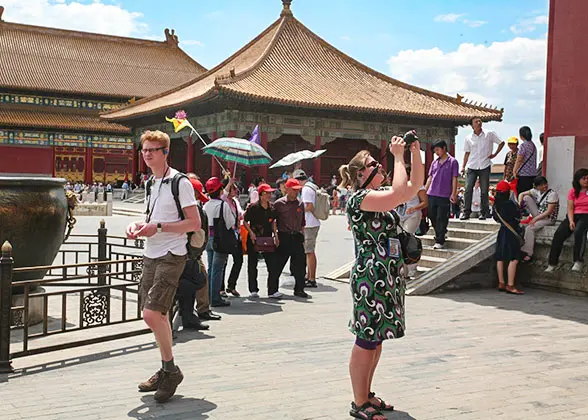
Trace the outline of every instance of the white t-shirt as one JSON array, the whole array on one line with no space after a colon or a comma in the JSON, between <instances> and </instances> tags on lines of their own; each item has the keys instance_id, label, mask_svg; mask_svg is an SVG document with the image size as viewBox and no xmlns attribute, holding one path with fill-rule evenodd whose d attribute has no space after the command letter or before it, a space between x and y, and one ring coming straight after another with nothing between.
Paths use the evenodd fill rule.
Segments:
<instances>
[{"instance_id":1,"label":"white t-shirt","mask_svg":"<svg viewBox=\"0 0 588 420\"><path fill-rule=\"evenodd\" d=\"M235 225L236 221L235 214L232 210L228 203L227 203L220 199L212 199L203 205L203 210L207 213L209 227L214 227L214 219L219 218L221 205L224 202L223 211L223 216L227 229L231 228Z\"/></svg>"},{"instance_id":2,"label":"white t-shirt","mask_svg":"<svg viewBox=\"0 0 588 420\"><path fill-rule=\"evenodd\" d=\"M416 213L407 214L406 211L411 208L418 206L421 202L417 192L417 195L416 195L406 202L396 208L397 213L401 219L402 220L404 220L414 215ZM424 186L419 189L419 192L425 190Z\"/></svg>"},{"instance_id":3,"label":"white t-shirt","mask_svg":"<svg viewBox=\"0 0 588 420\"><path fill-rule=\"evenodd\" d=\"M307 184L302 188L301 197L302 201L305 205L309 203L316 206L316 191ZM306 211L305 214L305 227L318 227L321 225L320 221L316 218L312 212Z\"/></svg>"},{"instance_id":4,"label":"white t-shirt","mask_svg":"<svg viewBox=\"0 0 588 420\"><path fill-rule=\"evenodd\" d=\"M250 204L254 204L258 202L259 200L259 194L257 190L257 189L253 188L255 189L250 190L249 194L249 198Z\"/></svg>"},{"instance_id":5,"label":"white t-shirt","mask_svg":"<svg viewBox=\"0 0 588 420\"><path fill-rule=\"evenodd\" d=\"M491 166L492 163L488 156L492 154L494 144L501 144L502 141L495 132L491 131L487 132L483 131L478 135L472 133L465 137L464 151L470 153L466 168L469 169L478 170L485 169Z\"/></svg>"},{"instance_id":6,"label":"white t-shirt","mask_svg":"<svg viewBox=\"0 0 588 420\"><path fill-rule=\"evenodd\" d=\"M170 167L169 175L164 178L164 182L160 179L154 179L151 186L151 193L150 198L145 200L149 206L150 218L150 223L173 223L181 220L177 208L171 189L171 180L178 171ZM147 238L144 251L144 256L154 259L165 256L169 252L175 255L186 255L187 251L186 247L187 239L186 233L161 232ZM194 189L188 179L182 178L179 184L179 199L182 209L197 205L194 192Z\"/></svg>"}]
</instances>

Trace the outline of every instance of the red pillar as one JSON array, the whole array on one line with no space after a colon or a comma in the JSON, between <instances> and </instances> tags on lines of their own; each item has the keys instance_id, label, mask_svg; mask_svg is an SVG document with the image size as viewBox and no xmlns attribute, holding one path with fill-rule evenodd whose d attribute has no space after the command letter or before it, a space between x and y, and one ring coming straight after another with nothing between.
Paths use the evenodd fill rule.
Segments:
<instances>
[{"instance_id":1,"label":"red pillar","mask_svg":"<svg viewBox=\"0 0 588 420\"><path fill-rule=\"evenodd\" d=\"M388 170L387 159L388 145L388 141L386 140L381 140L380 154L380 158L379 160L382 166L383 170L387 172Z\"/></svg>"},{"instance_id":2,"label":"red pillar","mask_svg":"<svg viewBox=\"0 0 588 420\"><path fill-rule=\"evenodd\" d=\"M449 146L449 152L451 156L455 157L455 143L451 143Z\"/></svg>"},{"instance_id":3,"label":"red pillar","mask_svg":"<svg viewBox=\"0 0 588 420\"><path fill-rule=\"evenodd\" d=\"M431 165L434 159L434 155L431 149L429 144L425 144L425 146L427 146L425 150L425 183L428 176L428 172Z\"/></svg>"},{"instance_id":4,"label":"red pillar","mask_svg":"<svg viewBox=\"0 0 588 420\"><path fill-rule=\"evenodd\" d=\"M131 174L129 174L129 179L138 184L141 181L138 179L136 179L138 170L137 163L137 151L135 143L133 143L132 150L132 157Z\"/></svg>"},{"instance_id":5,"label":"red pillar","mask_svg":"<svg viewBox=\"0 0 588 420\"><path fill-rule=\"evenodd\" d=\"M261 145L267 152L268 148L268 133L266 132L262 132L261 135ZM266 181L267 183L268 171L268 167L269 166L265 165L260 168L260 176L262 176Z\"/></svg>"},{"instance_id":6,"label":"red pillar","mask_svg":"<svg viewBox=\"0 0 588 420\"><path fill-rule=\"evenodd\" d=\"M85 176L85 183L88 184L92 184L93 182L93 155L92 148L88 146L86 149L86 153Z\"/></svg>"},{"instance_id":7,"label":"red pillar","mask_svg":"<svg viewBox=\"0 0 588 420\"><path fill-rule=\"evenodd\" d=\"M192 137L191 134L188 138L187 148L186 163L187 172L194 172L194 146L192 142Z\"/></svg>"},{"instance_id":8,"label":"red pillar","mask_svg":"<svg viewBox=\"0 0 588 420\"><path fill-rule=\"evenodd\" d=\"M320 186L321 184L321 157L317 157L319 158L315 158L314 163L313 172L313 178L316 184ZM316 136L315 139L315 151L316 151L320 150L322 146L321 137L322 136Z\"/></svg>"},{"instance_id":9,"label":"red pillar","mask_svg":"<svg viewBox=\"0 0 588 420\"><path fill-rule=\"evenodd\" d=\"M56 151L55 146L52 146L52 176L55 177L56 175L55 167L56 157Z\"/></svg>"},{"instance_id":10,"label":"red pillar","mask_svg":"<svg viewBox=\"0 0 588 420\"><path fill-rule=\"evenodd\" d=\"M221 174L220 167L217 161L213 155L211 158L212 159L211 168L211 177L220 177ZM211 136L211 140L213 141L217 139L217 134L216 132L212 132Z\"/></svg>"}]
</instances>

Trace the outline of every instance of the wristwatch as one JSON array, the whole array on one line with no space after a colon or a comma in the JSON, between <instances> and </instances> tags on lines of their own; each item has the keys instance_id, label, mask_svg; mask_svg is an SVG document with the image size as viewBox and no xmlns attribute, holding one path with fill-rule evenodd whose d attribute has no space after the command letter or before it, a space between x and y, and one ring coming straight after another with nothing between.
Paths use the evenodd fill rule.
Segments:
<instances>
[{"instance_id":1,"label":"wristwatch","mask_svg":"<svg viewBox=\"0 0 588 420\"><path fill-rule=\"evenodd\" d=\"M162 225L161 223L157 223L157 231L158 233L162 233L163 232L162 229Z\"/></svg>"}]
</instances>

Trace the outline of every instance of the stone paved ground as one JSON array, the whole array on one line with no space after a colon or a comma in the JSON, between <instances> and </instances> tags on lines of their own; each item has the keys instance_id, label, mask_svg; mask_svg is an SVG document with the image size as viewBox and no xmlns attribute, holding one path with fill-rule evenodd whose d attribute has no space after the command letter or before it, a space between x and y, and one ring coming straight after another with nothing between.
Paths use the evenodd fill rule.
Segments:
<instances>
[{"instance_id":1,"label":"stone paved ground","mask_svg":"<svg viewBox=\"0 0 588 420\"><path fill-rule=\"evenodd\" d=\"M236 300L221 322L212 323L210 331L206 334L180 332L174 348L176 358L186 377L173 400L164 405L155 404L151 395L137 393L135 385L158 369L158 352L148 335L86 347L14 360L15 374L0 376L1 419L39 418L44 419L148 418L231 420L296 419L335 420L346 419L351 393L346 367L353 338L345 329L351 306L347 284L324 281L308 303L287 298L281 302ZM523 298L490 291L471 291L407 299L408 330L405 339L385 343L381 364L376 376L374 390L397 406L398 413L388 415L388 419L588 419L588 306L585 299L531 290ZM329 262L322 265L322 274L348 261L351 253L343 218L329 221L319 251ZM110 218L109 226L125 224L126 218ZM240 281L242 292L246 283L243 277Z\"/></svg>"}]
</instances>

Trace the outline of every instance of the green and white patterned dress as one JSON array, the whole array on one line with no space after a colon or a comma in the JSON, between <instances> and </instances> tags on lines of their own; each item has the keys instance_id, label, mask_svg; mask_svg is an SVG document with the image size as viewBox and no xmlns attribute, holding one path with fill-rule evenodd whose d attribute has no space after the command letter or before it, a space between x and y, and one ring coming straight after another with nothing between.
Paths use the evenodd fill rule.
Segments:
<instances>
[{"instance_id":1,"label":"green and white patterned dress","mask_svg":"<svg viewBox=\"0 0 588 420\"><path fill-rule=\"evenodd\" d=\"M357 252L356 261L351 271L350 282L353 300L353 316L349 326L351 331L359 338L370 341L379 341L403 337L405 333L405 293L406 285L405 280L400 274L400 269L403 265L402 257L395 259L388 256L388 238L397 238L397 227L399 223L399 216L393 211L379 213L363 211L360 208L362 201L371 190L359 190L349 198L346 209Z\"/></svg>"}]
</instances>

